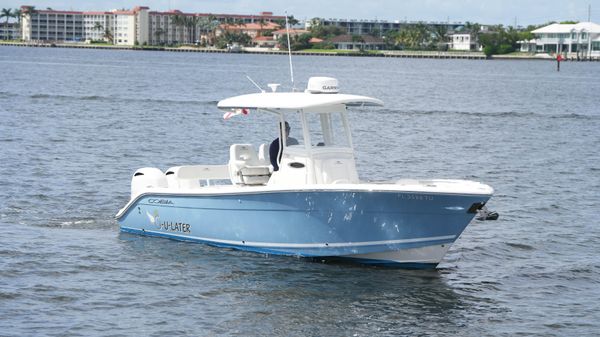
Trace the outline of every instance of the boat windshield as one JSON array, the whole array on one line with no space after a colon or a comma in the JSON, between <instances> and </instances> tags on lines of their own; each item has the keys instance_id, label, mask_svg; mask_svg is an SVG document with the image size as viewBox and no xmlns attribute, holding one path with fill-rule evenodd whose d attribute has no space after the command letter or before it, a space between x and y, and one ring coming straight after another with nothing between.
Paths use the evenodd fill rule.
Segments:
<instances>
[{"instance_id":1,"label":"boat windshield","mask_svg":"<svg viewBox=\"0 0 600 337\"><path fill-rule=\"evenodd\" d=\"M321 147L350 147L349 134L341 112L335 112L331 113L310 113L306 114L312 146Z\"/></svg>"},{"instance_id":2,"label":"boat windshield","mask_svg":"<svg viewBox=\"0 0 600 337\"><path fill-rule=\"evenodd\" d=\"M290 127L289 134L288 142L287 146L297 146L302 147L304 146L304 142L302 128L302 123L300 118L300 114L296 113L289 113L284 116L286 121Z\"/></svg>"}]
</instances>

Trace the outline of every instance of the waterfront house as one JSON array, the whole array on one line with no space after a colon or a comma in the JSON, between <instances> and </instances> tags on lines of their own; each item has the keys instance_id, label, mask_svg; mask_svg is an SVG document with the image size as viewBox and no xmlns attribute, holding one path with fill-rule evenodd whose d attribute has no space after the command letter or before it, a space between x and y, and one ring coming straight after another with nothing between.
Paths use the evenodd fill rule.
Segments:
<instances>
[{"instance_id":1,"label":"waterfront house","mask_svg":"<svg viewBox=\"0 0 600 337\"><path fill-rule=\"evenodd\" d=\"M279 29L272 32L274 41L275 40L279 40L282 36L286 36L288 32L288 30L284 29ZM290 37L297 36L310 33L308 32L310 31L303 29L289 29L289 33Z\"/></svg>"},{"instance_id":2,"label":"waterfront house","mask_svg":"<svg viewBox=\"0 0 600 337\"><path fill-rule=\"evenodd\" d=\"M218 29L216 35L219 36L223 34L227 31L228 32L246 34L254 39L259 36L264 36L266 32L271 32L280 28L280 25L273 22L265 22L263 23L256 23L234 24L221 24Z\"/></svg>"},{"instance_id":3,"label":"waterfront house","mask_svg":"<svg viewBox=\"0 0 600 337\"><path fill-rule=\"evenodd\" d=\"M554 54L558 52L571 57L580 57L584 58L591 57L600 57L600 25L590 22L583 22L575 24L562 24L556 23L531 31L535 36L535 40L527 41L519 41L521 44L521 51L534 51L538 53L547 53Z\"/></svg>"},{"instance_id":4,"label":"waterfront house","mask_svg":"<svg viewBox=\"0 0 600 337\"><path fill-rule=\"evenodd\" d=\"M381 38L368 35L351 35L346 34L342 35L336 36L327 41L334 45L335 49L348 50L380 50L384 49L385 41Z\"/></svg>"},{"instance_id":5,"label":"waterfront house","mask_svg":"<svg viewBox=\"0 0 600 337\"><path fill-rule=\"evenodd\" d=\"M449 36L450 38L449 49L453 50L468 51L477 50L481 50L481 45L474 38L471 34L467 33L456 33Z\"/></svg>"},{"instance_id":6,"label":"waterfront house","mask_svg":"<svg viewBox=\"0 0 600 337\"><path fill-rule=\"evenodd\" d=\"M273 36L258 36L252 39L253 44L257 47L264 48L272 48L276 47L278 41L274 39Z\"/></svg>"}]
</instances>

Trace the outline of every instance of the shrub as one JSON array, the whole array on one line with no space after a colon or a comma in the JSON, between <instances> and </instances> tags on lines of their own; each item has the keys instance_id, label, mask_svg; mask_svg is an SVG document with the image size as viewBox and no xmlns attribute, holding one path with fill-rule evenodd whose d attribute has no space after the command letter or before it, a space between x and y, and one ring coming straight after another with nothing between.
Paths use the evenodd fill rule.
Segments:
<instances>
[{"instance_id":1,"label":"shrub","mask_svg":"<svg viewBox=\"0 0 600 337\"><path fill-rule=\"evenodd\" d=\"M497 49L497 54L507 54L512 52L515 50L513 46L509 44L501 44Z\"/></svg>"},{"instance_id":2,"label":"shrub","mask_svg":"<svg viewBox=\"0 0 600 337\"><path fill-rule=\"evenodd\" d=\"M483 51L486 56L486 57L490 57L491 55L496 54L496 47L491 45L490 45L483 47Z\"/></svg>"}]
</instances>

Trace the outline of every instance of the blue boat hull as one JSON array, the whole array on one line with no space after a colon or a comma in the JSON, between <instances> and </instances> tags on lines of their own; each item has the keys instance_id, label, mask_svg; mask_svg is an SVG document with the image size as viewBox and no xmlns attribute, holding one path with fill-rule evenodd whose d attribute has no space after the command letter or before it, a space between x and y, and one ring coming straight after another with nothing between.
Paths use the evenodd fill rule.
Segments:
<instances>
[{"instance_id":1,"label":"blue boat hull","mask_svg":"<svg viewBox=\"0 0 600 337\"><path fill-rule=\"evenodd\" d=\"M460 235L475 215L470 209L478 203L485 203L491 196L483 195L434 194L410 192L380 191L318 191L285 191L204 195L200 194L144 194L131 203L117 218L123 232L182 240L263 253L308 257L352 259L360 263L414 267L435 267L450 246Z\"/></svg>"}]
</instances>

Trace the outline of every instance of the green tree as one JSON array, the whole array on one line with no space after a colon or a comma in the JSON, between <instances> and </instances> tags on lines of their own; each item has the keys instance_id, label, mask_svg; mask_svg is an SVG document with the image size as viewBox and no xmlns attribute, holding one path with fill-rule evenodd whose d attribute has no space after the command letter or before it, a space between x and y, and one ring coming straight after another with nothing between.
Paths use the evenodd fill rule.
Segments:
<instances>
[{"instance_id":1,"label":"green tree","mask_svg":"<svg viewBox=\"0 0 600 337\"><path fill-rule=\"evenodd\" d=\"M320 24L316 25L311 25L310 29L310 33L311 33L313 37L315 37L323 39L329 39L335 36L341 35L346 33L346 30L338 26L324 26Z\"/></svg>"},{"instance_id":2,"label":"green tree","mask_svg":"<svg viewBox=\"0 0 600 337\"><path fill-rule=\"evenodd\" d=\"M509 27L506 29L500 25L494 27L494 29L487 33L480 35L480 43L482 44L484 52L488 57L494 54L505 54L513 52L518 48L518 41L529 35L524 32L520 32L513 27Z\"/></svg>"},{"instance_id":3,"label":"green tree","mask_svg":"<svg viewBox=\"0 0 600 337\"><path fill-rule=\"evenodd\" d=\"M220 24L216 17L212 15L207 16L209 17L203 17L199 19L198 24L199 29L201 34L206 36L206 40L201 43L214 44L215 32L217 28L218 28Z\"/></svg>"},{"instance_id":4,"label":"green tree","mask_svg":"<svg viewBox=\"0 0 600 337\"><path fill-rule=\"evenodd\" d=\"M447 50L448 46L449 39L448 34L448 27L445 25L436 25L431 28L433 36L433 42L438 50L444 51Z\"/></svg>"},{"instance_id":5,"label":"green tree","mask_svg":"<svg viewBox=\"0 0 600 337\"><path fill-rule=\"evenodd\" d=\"M95 22L94 26L92 28L93 31L102 32L104 31L104 29L103 25L99 22Z\"/></svg>"},{"instance_id":6,"label":"green tree","mask_svg":"<svg viewBox=\"0 0 600 337\"><path fill-rule=\"evenodd\" d=\"M291 50L298 50L309 49L312 47L309 41L313 37L308 33L299 35L291 36L290 37ZM278 40L281 49L288 49L287 38L287 34L282 34Z\"/></svg>"},{"instance_id":7,"label":"green tree","mask_svg":"<svg viewBox=\"0 0 600 337\"><path fill-rule=\"evenodd\" d=\"M262 36L263 27L266 25L266 22L264 18L261 18L258 22L260 29L258 32L257 36Z\"/></svg>"},{"instance_id":8,"label":"green tree","mask_svg":"<svg viewBox=\"0 0 600 337\"><path fill-rule=\"evenodd\" d=\"M8 38L8 25L9 19L13 17L13 13L11 8L3 8L0 12L0 21L2 17L3 18L6 18L5 25L6 29L5 30L5 34L4 39L7 40Z\"/></svg>"},{"instance_id":9,"label":"green tree","mask_svg":"<svg viewBox=\"0 0 600 337\"><path fill-rule=\"evenodd\" d=\"M218 37L215 42L215 47L222 49L226 48L228 45L237 44L244 46L250 45L252 38L248 35L244 33L226 31Z\"/></svg>"},{"instance_id":10,"label":"green tree","mask_svg":"<svg viewBox=\"0 0 600 337\"><path fill-rule=\"evenodd\" d=\"M17 19L17 28L20 28L21 26L22 16L23 18L24 14L22 10L17 8L13 10L13 17Z\"/></svg>"},{"instance_id":11,"label":"green tree","mask_svg":"<svg viewBox=\"0 0 600 337\"><path fill-rule=\"evenodd\" d=\"M107 40L109 43L114 44L114 36L112 32L109 28L105 28L103 36L103 38Z\"/></svg>"},{"instance_id":12,"label":"green tree","mask_svg":"<svg viewBox=\"0 0 600 337\"><path fill-rule=\"evenodd\" d=\"M372 28L368 34L369 35L375 37L379 37L383 34L381 34L381 30L378 28L373 28L373 30Z\"/></svg>"},{"instance_id":13,"label":"green tree","mask_svg":"<svg viewBox=\"0 0 600 337\"><path fill-rule=\"evenodd\" d=\"M196 16L191 16L193 17L187 17L186 22L186 26L188 30L188 38L190 43L195 43L197 40L197 30L200 18Z\"/></svg>"},{"instance_id":14,"label":"green tree","mask_svg":"<svg viewBox=\"0 0 600 337\"><path fill-rule=\"evenodd\" d=\"M161 42L161 36L165 34L165 30L161 28L157 28L154 33L156 41L160 44L163 44L163 42Z\"/></svg>"},{"instance_id":15,"label":"green tree","mask_svg":"<svg viewBox=\"0 0 600 337\"><path fill-rule=\"evenodd\" d=\"M288 18L288 22L290 26L293 26L299 23L300 22L296 19L295 19L293 15L286 17ZM282 25L280 26L284 26L286 25Z\"/></svg>"}]
</instances>

